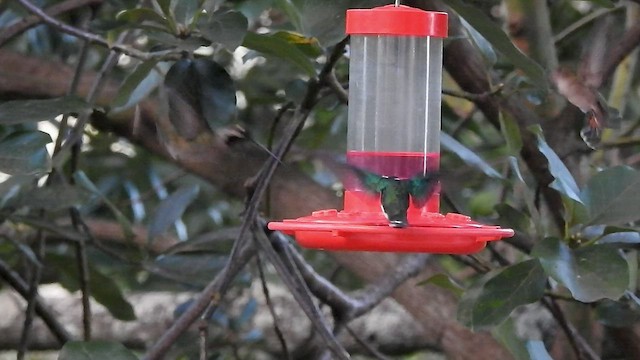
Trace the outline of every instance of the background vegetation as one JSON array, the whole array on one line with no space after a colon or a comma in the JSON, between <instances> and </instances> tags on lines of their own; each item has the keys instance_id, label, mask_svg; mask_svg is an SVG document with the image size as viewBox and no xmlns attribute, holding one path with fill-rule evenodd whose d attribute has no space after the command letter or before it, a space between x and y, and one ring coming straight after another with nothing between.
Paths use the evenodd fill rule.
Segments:
<instances>
[{"instance_id":1,"label":"background vegetation","mask_svg":"<svg viewBox=\"0 0 640 360\"><path fill-rule=\"evenodd\" d=\"M33 347L62 347L60 359L95 358L347 358L349 353L368 358L418 358L428 350L452 359L571 359L640 359L639 300L637 296L640 201L638 162L640 111L637 60L640 37L640 4L635 1L589 0L407 1L403 4L450 13L450 36L445 43L442 159L443 209L516 229L516 235L472 256L305 252L285 235L265 229L268 219L303 216L314 210L341 207L340 187L328 166L345 152L348 66L348 41L342 33L345 9L385 4L377 1L68 0L58 1L0 1L0 171L5 174L0 185L0 285L23 299L14 340L2 345L17 350L20 359ZM403 307L387 312L408 314L395 328L385 319L372 322L396 342L387 347L377 338L354 330L354 318L371 316L386 297ZM161 315L147 300L158 293L190 294L172 304L172 323L154 323ZM80 295L80 304L53 311L60 298L46 298L40 290L44 284L57 284ZM137 324L135 334L155 330L144 342L118 338L126 325L105 333L112 324ZM97 301L110 314L96 318ZM259 327L259 316L275 319L266 327ZM40 318L51 333L35 332ZM300 331L295 323L309 324Z\"/></svg>"}]
</instances>

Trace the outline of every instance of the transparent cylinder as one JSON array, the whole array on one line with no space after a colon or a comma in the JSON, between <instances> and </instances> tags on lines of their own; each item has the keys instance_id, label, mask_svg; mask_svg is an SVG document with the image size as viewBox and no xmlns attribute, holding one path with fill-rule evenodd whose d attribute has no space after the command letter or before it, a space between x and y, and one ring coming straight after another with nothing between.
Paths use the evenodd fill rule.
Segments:
<instances>
[{"instance_id":1,"label":"transparent cylinder","mask_svg":"<svg viewBox=\"0 0 640 360\"><path fill-rule=\"evenodd\" d=\"M350 49L350 65L347 156L347 161L351 164L382 175L407 178L437 170L439 166L439 138L441 123L442 37L425 36L352 35ZM439 208L439 198L436 194L426 207L427 212L437 212ZM345 208L359 208L367 205L354 199L345 199ZM347 184L347 191L359 191L358 186Z\"/></svg>"}]
</instances>

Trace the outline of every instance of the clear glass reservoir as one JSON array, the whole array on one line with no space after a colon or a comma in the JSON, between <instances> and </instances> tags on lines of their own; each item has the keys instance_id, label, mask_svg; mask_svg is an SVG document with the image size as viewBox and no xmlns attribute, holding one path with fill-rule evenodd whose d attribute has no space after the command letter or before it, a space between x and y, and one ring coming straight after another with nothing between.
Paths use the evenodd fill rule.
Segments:
<instances>
[{"instance_id":1,"label":"clear glass reservoir","mask_svg":"<svg viewBox=\"0 0 640 360\"><path fill-rule=\"evenodd\" d=\"M386 176L408 178L439 169L439 137L441 121L442 43L447 34L447 13L431 12L404 6L390 5L371 9L353 9L347 11L347 33L351 35L350 51L347 161L353 165ZM364 210L375 203L364 198L355 182L348 181L345 199L345 210ZM436 193L426 206L426 211L437 212L439 208L439 198Z\"/></svg>"}]
</instances>

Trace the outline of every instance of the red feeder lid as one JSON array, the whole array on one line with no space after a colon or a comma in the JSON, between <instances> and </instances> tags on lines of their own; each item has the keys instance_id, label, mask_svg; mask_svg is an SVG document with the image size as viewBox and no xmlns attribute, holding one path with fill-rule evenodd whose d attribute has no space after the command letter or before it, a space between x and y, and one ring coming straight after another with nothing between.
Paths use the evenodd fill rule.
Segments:
<instances>
[{"instance_id":1,"label":"red feeder lid","mask_svg":"<svg viewBox=\"0 0 640 360\"><path fill-rule=\"evenodd\" d=\"M513 236L513 230L478 223L463 215L457 214L449 214L429 213L414 219L414 225L404 228L395 228L388 226L388 222L381 213L353 212L330 209L315 212L310 216L295 219L287 219L281 222L269 222L268 227L272 230L278 230L295 237L297 242L303 247L327 250L348 251L413 252L422 252L444 254L467 254L479 252L485 247L487 242Z\"/></svg>"},{"instance_id":2,"label":"red feeder lid","mask_svg":"<svg viewBox=\"0 0 640 360\"><path fill-rule=\"evenodd\" d=\"M444 12L432 12L406 6L387 5L370 9L351 9L347 10L346 19L346 33L356 35L396 35L419 36L428 36L444 38L447 37L448 29L448 14Z\"/></svg>"}]
</instances>

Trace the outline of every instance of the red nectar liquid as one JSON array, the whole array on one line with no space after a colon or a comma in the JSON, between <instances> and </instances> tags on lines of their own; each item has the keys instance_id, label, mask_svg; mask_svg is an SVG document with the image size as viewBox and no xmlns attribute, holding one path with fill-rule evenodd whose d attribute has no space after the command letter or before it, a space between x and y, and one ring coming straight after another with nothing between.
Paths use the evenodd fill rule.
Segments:
<instances>
[{"instance_id":1,"label":"red nectar liquid","mask_svg":"<svg viewBox=\"0 0 640 360\"><path fill-rule=\"evenodd\" d=\"M432 171L437 171L439 167L439 153L403 152L380 152L358 151L347 151L347 163L359 168L385 176L394 176L402 179L406 179ZM371 212L381 212L380 197L373 195L365 191L356 179L345 179L345 190L344 211ZM429 199L423 208L409 207L409 215L418 215L424 212L439 212L439 185L437 190Z\"/></svg>"}]
</instances>

